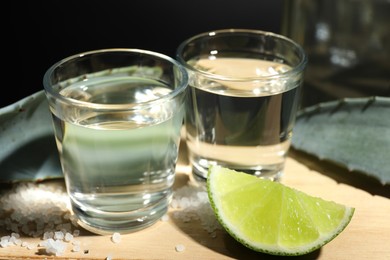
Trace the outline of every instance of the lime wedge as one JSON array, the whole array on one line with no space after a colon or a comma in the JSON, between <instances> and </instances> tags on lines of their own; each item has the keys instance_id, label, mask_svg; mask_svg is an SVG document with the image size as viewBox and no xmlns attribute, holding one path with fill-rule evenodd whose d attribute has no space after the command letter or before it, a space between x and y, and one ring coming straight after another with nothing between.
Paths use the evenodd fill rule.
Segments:
<instances>
[{"instance_id":1,"label":"lime wedge","mask_svg":"<svg viewBox=\"0 0 390 260\"><path fill-rule=\"evenodd\" d=\"M212 166L209 171L207 181L207 190L211 205L220 223L232 237L245 246L253 250L273 255L301 255L309 253L321 247L333 239L344 230L349 223L354 213L354 208L308 195L302 192L279 183L257 177L218 166Z\"/></svg>"}]
</instances>

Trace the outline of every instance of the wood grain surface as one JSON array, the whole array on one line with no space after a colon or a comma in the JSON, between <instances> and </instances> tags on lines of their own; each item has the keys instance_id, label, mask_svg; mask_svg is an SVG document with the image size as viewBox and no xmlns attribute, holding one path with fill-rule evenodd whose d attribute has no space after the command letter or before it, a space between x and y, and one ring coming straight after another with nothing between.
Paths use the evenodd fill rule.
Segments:
<instances>
[{"instance_id":1,"label":"wood grain surface","mask_svg":"<svg viewBox=\"0 0 390 260\"><path fill-rule=\"evenodd\" d=\"M286 163L285 172L281 182L285 184L315 196L345 204L356 208L355 213L350 223L340 235L317 251L300 257L288 257L294 259L355 259L385 259L390 260L390 187L382 185L364 176L346 170L299 152L291 150ZM169 211L169 221L160 221L148 228L134 233L123 235L120 243L112 243L109 236L94 235L83 230L77 239L81 242L81 252L71 252L71 246L62 256L48 256L38 247L31 250L18 246L0 247L0 259L106 259L110 257L114 259L274 259L282 258L251 251L234 240L223 230L217 230L215 237L209 234L201 225L199 221L182 222L172 217L173 211ZM182 142L175 185L175 189L188 184L190 180L190 168L186 159L186 144ZM23 240L38 244L41 239L24 237ZM178 245L184 245L184 251L179 252L174 249ZM0 236L8 235L10 231L0 230Z\"/></svg>"}]
</instances>

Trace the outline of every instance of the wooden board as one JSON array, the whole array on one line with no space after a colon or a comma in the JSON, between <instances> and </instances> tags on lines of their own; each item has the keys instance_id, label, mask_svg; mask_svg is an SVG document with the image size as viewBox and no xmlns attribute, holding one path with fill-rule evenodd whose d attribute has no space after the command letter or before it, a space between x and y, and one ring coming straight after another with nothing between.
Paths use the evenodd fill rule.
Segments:
<instances>
[{"instance_id":1,"label":"wooden board","mask_svg":"<svg viewBox=\"0 0 390 260\"><path fill-rule=\"evenodd\" d=\"M345 170L292 150L286 164L285 173L281 181L285 184L313 195L355 207L355 214L351 222L343 232L332 241L320 249L310 254L295 258L302 259L385 259L390 260L390 189L364 177L352 174ZM32 250L17 246L12 246L0 249L0 259L105 259L109 256L113 259L273 259L277 257L259 253L249 250L237 242L222 230L218 230L215 238L203 229L199 221L191 221L186 223L172 217L173 212L169 211L170 219L166 221L161 221L144 230L122 236L121 242L116 244L110 241L110 236L101 236L82 231L81 236L77 238L81 243L82 250L78 252L71 252L70 246L63 255L55 257L48 256L38 247ZM189 180L190 168L186 159L185 146L183 143L181 150L177 171L175 188L186 185ZM39 238L24 238L22 239L37 244L41 241ZM185 251L177 252L174 247L180 244L185 246ZM0 230L0 236L8 235L10 231ZM87 254L84 250L88 250Z\"/></svg>"}]
</instances>

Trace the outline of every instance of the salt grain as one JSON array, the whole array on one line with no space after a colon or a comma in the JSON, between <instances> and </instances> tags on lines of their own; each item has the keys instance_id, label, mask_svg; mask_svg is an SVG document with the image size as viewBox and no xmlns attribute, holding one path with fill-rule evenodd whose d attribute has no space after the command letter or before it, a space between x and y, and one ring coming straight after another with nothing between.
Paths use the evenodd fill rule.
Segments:
<instances>
[{"instance_id":1,"label":"salt grain","mask_svg":"<svg viewBox=\"0 0 390 260\"><path fill-rule=\"evenodd\" d=\"M43 239L46 240L50 238L53 238L54 236L54 232L52 231L46 231L43 235Z\"/></svg>"},{"instance_id":2,"label":"salt grain","mask_svg":"<svg viewBox=\"0 0 390 260\"><path fill-rule=\"evenodd\" d=\"M9 238L10 240L10 236L3 236L2 238L1 236L0 243L0 247L4 248L9 246L10 245Z\"/></svg>"},{"instance_id":3,"label":"salt grain","mask_svg":"<svg viewBox=\"0 0 390 260\"><path fill-rule=\"evenodd\" d=\"M175 246L175 250L178 252L183 252L185 250L185 246L181 244L179 244Z\"/></svg>"},{"instance_id":4,"label":"salt grain","mask_svg":"<svg viewBox=\"0 0 390 260\"><path fill-rule=\"evenodd\" d=\"M165 214L161 217L161 221L162 221L166 222L169 221L169 216L166 214Z\"/></svg>"},{"instance_id":5,"label":"salt grain","mask_svg":"<svg viewBox=\"0 0 390 260\"><path fill-rule=\"evenodd\" d=\"M54 232L54 239L57 240L63 240L64 238L64 233L61 231L58 231Z\"/></svg>"},{"instance_id":6,"label":"salt grain","mask_svg":"<svg viewBox=\"0 0 390 260\"><path fill-rule=\"evenodd\" d=\"M64 237L64 240L67 242L72 241L74 237L73 236L71 233L67 232L66 233Z\"/></svg>"},{"instance_id":7,"label":"salt grain","mask_svg":"<svg viewBox=\"0 0 390 260\"><path fill-rule=\"evenodd\" d=\"M16 239L20 238L20 234L18 233L12 232L11 235L11 237L18 238Z\"/></svg>"},{"instance_id":8,"label":"salt grain","mask_svg":"<svg viewBox=\"0 0 390 260\"><path fill-rule=\"evenodd\" d=\"M81 250L80 245L74 245L72 249L72 252L79 252Z\"/></svg>"},{"instance_id":9,"label":"salt grain","mask_svg":"<svg viewBox=\"0 0 390 260\"><path fill-rule=\"evenodd\" d=\"M20 246L21 246L22 242L22 240L20 239L15 239L14 242L15 245Z\"/></svg>"},{"instance_id":10,"label":"salt grain","mask_svg":"<svg viewBox=\"0 0 390 260\"><path fill-rule=\"evenodd\" d=\"M45 248L47 254L52 255L60 256L65 252L67 245L63 241L59 240L55 240L51 238L49 239L44 241L39 245Z\"/></svg>"},{"instance_id":11,"label":"salt grain","mask_svg":"<svg viewBox=\"0 0 390 260\"><path fill-rule=\"evenodd\" d=\"M116 232L112 235L111 239L113 243L120 243L121 241L121 237L120 233Z\"/></svg>"},{"instance_id":12,"label":"salt grain","mask_svg":"<svg viewBox=\"0 0 390 260\"><path fill-rule=\"evenodd\" d=\"M79 245L82 243L80 241L76 240L72 240L72 244L75 245Z\"/></svg>"},{"instance_id":13,"label":"salt grain","mask_svg":"<svg viewBox=\"0 0 390 260\"><path fill-rule=\"evenodd\" d=\"M74 237L78 237L80 234L80 230L77 230L77 229L73 231L73 235Z\"/></svg>"}]
</instances>

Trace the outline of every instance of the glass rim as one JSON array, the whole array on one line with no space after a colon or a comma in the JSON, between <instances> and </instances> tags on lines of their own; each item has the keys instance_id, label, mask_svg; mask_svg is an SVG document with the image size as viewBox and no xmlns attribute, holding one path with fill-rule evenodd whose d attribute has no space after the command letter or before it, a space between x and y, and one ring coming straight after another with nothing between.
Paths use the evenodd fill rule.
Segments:
<instances>
[{"instance_id":1,"label":"glass rim","mask_svg":"<svg viewBox=\"0 0 390 260\"><path fill-rule=\"evenodd\" d=\"M265 81L291 77L292 75L296 75L303 72L305 68L308 61L308 58L302 46L297 43L293 40L283 35L267 31L252 29L231 28L229 29L222 29L204 32L198 34L186 39L180 43L176 51L176 58L187 70L198 73L208 78L216 80L221 80L233 82L261 81ZM240 77L228 76L212 73L202 70L196 68L188 64L182 55L184 48L190 44L190 43L203 38L211 38L218 35L226 35L233 34L238 33L249 34L253 36L269 36L286 42L290 44L296 49L298 53L299 63L295 66L291 66L290 70L280 73L274 75L262 76Z\"/></svg>"},{"instance_id":2,"label":"glass rim","mask_svg":"<svg viewBox=\"0 0 390 260\"><path fill-rule=\"evenodd\" d=\"M101 110L124 110L139 109L140 107L149 106L163 102L167 100L171 100L182 93L187 89L189 80L188 73L182 64L181 64L176 60L169 56L161 53L149 50L134 48L107 48L103 49L99 49L82 52L66 57L58 61L49 67L44 74L43 79L44 91L57 100L64 103L75 105L75 106ZM154 57L164 60L170 63L180 71L181 77L179 84L167 94L157 99L150 100L137 103L126 103L114 104L96 103L74 99L62 95L51 86L50 77L57 68L70 61L86 56L90 56L96 54L100 54L102 53L127 53L140 54L145 56ZM83 75L82 74L77 76L79 77Z\"/></svg>"}]
</instances>

